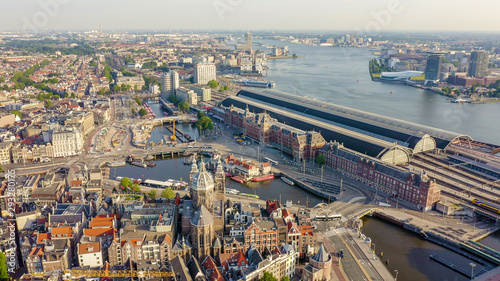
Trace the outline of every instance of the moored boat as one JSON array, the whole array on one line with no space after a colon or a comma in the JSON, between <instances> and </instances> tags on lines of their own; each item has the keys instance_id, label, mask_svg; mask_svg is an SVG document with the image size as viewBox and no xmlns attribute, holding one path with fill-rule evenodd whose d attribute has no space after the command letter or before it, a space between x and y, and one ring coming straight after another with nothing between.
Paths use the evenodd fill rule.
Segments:
<instances>
[{"instance_id":1,"label":"moored boat","mask_svg":"<svg viewBox=\"0 0 500 281\"><path fill-rule=\"evenodd\" d=\"M115 161L111 162L107 162L106 165L106 166L111 167L116 167L125 166L126 164L126 162L124 161Z\"/></svg>"},{"instance_id":2,"label":"moored boat","mask_svg":"<svg viewBox=\"0 0 500 281\"><path fill-rule=\"evenodd\" d=\"M240 193L240 195L254 198L258 199L261 197L257 196L259 195L253 194Z\"/></svg>"},{"instance_id":3,"label":"moored boat","mask_svg":"<svg viewBox=\"0 0 500 281\"><path fill-rule=\"evenodd\" d=\"M281 180L286 183L292 186L295 184L294 181L293 181L290 179L285 177L281 177Z\"/></svg>"},{"instance_id":4,"label":"moored boat","mask_svg":"<svg viewBox=\"0 0 500 281\"><path fill-rule=\"evenodd\" d=\"M144 162L140 161L132 161L130 164L134 166L143 167L141 168L146 168L147 166Z\"/></svg>"},{"instance_id":5,"label":"moored boat","mask_svg":"<svg viewBox=\"0 0 500 281\"><path fill-rule=\"evenodd\" d=\"M242 183L246 181L245 179L239 176L235 176L231 177L231 179L237 182Z\"/></svg>"},{"instance_id":6,"label":"moored boat","mask_svg":"<svg viewBox=\"0 0 500 281\"><path fill-rule=\"evenodd\" d=\"M268 176L263 176L252 178L251 182L257 182L269 180L274 179L274 175L266 175Z\"/></svg>"}]
</instances>

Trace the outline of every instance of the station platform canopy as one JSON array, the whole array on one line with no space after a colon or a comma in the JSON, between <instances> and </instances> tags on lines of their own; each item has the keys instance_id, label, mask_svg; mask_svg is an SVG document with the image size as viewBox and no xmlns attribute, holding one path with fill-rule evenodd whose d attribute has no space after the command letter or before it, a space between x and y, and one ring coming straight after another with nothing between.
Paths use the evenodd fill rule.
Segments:
<instances>
[{"instance_id":1,"label":"station platform canopy","mask_svg":"<svg viewBox=\"0 0 500 281\"><path fill-rule=\"evenodd\" d=\"M329 123L341 127L368 135L391 142L395 142L399 145L412 149L412 153L417 153L435 149L433 148L445 149L453 141L457 139L464 139L473 140L470 136L414 123L338 105L302 96L287 93L275 90L241 90L237 96L284 109Z\"/></svg>"}]
</instances>

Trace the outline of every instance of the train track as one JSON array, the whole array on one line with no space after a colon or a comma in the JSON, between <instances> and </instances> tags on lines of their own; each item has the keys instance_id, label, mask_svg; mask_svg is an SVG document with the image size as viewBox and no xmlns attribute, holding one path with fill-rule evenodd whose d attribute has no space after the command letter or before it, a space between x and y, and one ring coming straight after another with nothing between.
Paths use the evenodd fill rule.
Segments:
<instances>
[{"instance_id":1,"label":"train track","mask_svg":"<svg viewBox=\"0 0 500 281\"><path fill-rule=\"evenodd\" d=\"M446 171L433 171L431 165L417 161L412 161L412 165L426 170L431 178L435 179L438 184L448 187L458 192L462 193L489 201L492 201L492 197L495 198L500 197L500 194L491 190L481 189L476 185L468 182L459 176Z\"/></svg>"},{"instance_id":2,"label":"train track","mask_svg":"<svg viewBox=\"0 0 500 281\"><path fill-rule=\"evenodd\" d=\"M414 156L424 162L426 162L438 166L442 169L445 169L451 171L469 179L477 182L481 185L487 185L492 186L498 189L500 189L498 185L494 183L492 185L492 181L484 178L479 175L475 175L470 172L462 170L450 165L446 160L441 157L436 156L432 154L428 154L424 155L422 154L418 154Z\"/></svg>"}]
</instances>

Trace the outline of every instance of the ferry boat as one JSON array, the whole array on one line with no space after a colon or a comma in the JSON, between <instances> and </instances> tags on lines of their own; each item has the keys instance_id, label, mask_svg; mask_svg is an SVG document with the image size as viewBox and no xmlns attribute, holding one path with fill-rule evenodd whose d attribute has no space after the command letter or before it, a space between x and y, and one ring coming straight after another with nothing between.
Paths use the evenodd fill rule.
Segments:
<instances>
[{"instance_id":1,"label":"ferry boat","mask_svg":"<svg viewBox=\"0 0 500 281\"><path fill-rule=\"evenodd\" d=\"M242 183L246 181L245 179L239 176L235 176L231 177L231 179L237 182Z\"/></svg>"},{"instance_id":2,"label":"ferry boat","mask_svg":"<svg viewBox=\"0 0 500 281\"><path fill-rule=\"evenodd\" d=\"M286 183L292 186L296 184L291 180L290 179L285 177L281 177L281 180Z\"/></svg>"},{"instance_id":3,"label":"ferry boat","mask_svg":"<svg viewBox=\"0 0 500 281\"><path fill-rule=\"evenodd\" d=\"M261 199L260 198L258 195L254 194L251 194L241 193L239 195L250 197L257 199Z\"/></svg>"},{"instance_id":4,"label":"ferry boat","mask_svg":"<svg viewBox=\"0 0 500 281\"><path fill-rule=\"evenodd\" d=\"M252 178L251 182L257 182L269 180L274 179L274 175L266 175L268 176L263 176Z\"/></svg>"},{"instance_id":5,"label":"ferry boat","mask_svg":"<svg viewBox=\"0 0 500 281\"><path fill-rule=\"evenodd\" d=\"M248 80L234 80L233 82L239 85L247 87L269 88L273 88L275 87L275 83L271 81L266 81Z\"/></svg>"},{"instance_id":6,"label":"ferry boat","mask_svg":"<svg viewBox=\"0 0 500 281\"><path fill-rule=\"evenodd\" d=\"M238 195L240 192L238 190L234 189L226 188L225 191L227 194L231 194Z\"/></svg>"},{"instance_id":7,"label":"ferry boat","mask_svg":"<svg viewBox=\"0 0 500 281\"><path fill-rule=\"evenodd\" d=\"M107 162L106 165L108 167L116 167L125 166L126 164L126 162L124 161L114 161L112 162Z\"/></svg>"}]
</instances>

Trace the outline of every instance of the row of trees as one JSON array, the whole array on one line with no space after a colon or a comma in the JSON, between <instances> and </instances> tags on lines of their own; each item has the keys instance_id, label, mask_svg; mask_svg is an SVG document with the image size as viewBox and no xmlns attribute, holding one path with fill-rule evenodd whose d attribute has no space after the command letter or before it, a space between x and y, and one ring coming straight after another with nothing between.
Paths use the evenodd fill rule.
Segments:
<instances>
[{"instance_id":1,"label":"row of trees","mask_svg":"<svg viewBox=\"0 0 500 281\"><path fill-rule=\"evenodd\" d=\"M119 191L124 193L128 192L132 192L141 193L141 190L139 184L134 182L129 178L128 177L124 177L120 182L119 186L117 188L113 188L115 193ZM162 198L173 199L176 195L174 191L171 187L165 187L160 194L161 199ZM157 195L157 191L155 190L151 190L147 195L150 199L155 199Z\"/></svg>"},{"instance_id":2,"label":"row of trees","mask_svg":"<svg viewBox=\"0 0 500 281\"><path fill-rule=\"evenodd\" d=\"M369 61L369 68L370 74L379 74L382 72L388 71L385 65L381 64L380 63L378 59L375 58Z\"/></svg>"},{"instance_id":3,"label":"row of trees","mask_svg":"<svg viewBox=\"0 0 500 281\"><path fill-rule=\"evenodd\" d=\"M178 107L179 111L183 111L184 112L189 111L190 107L189 108L189 103L185 101L179 101L178 97L175 95L171 95L168 97L168 101L174 104L174 105Z\"/></svg>"}]
</instances>

